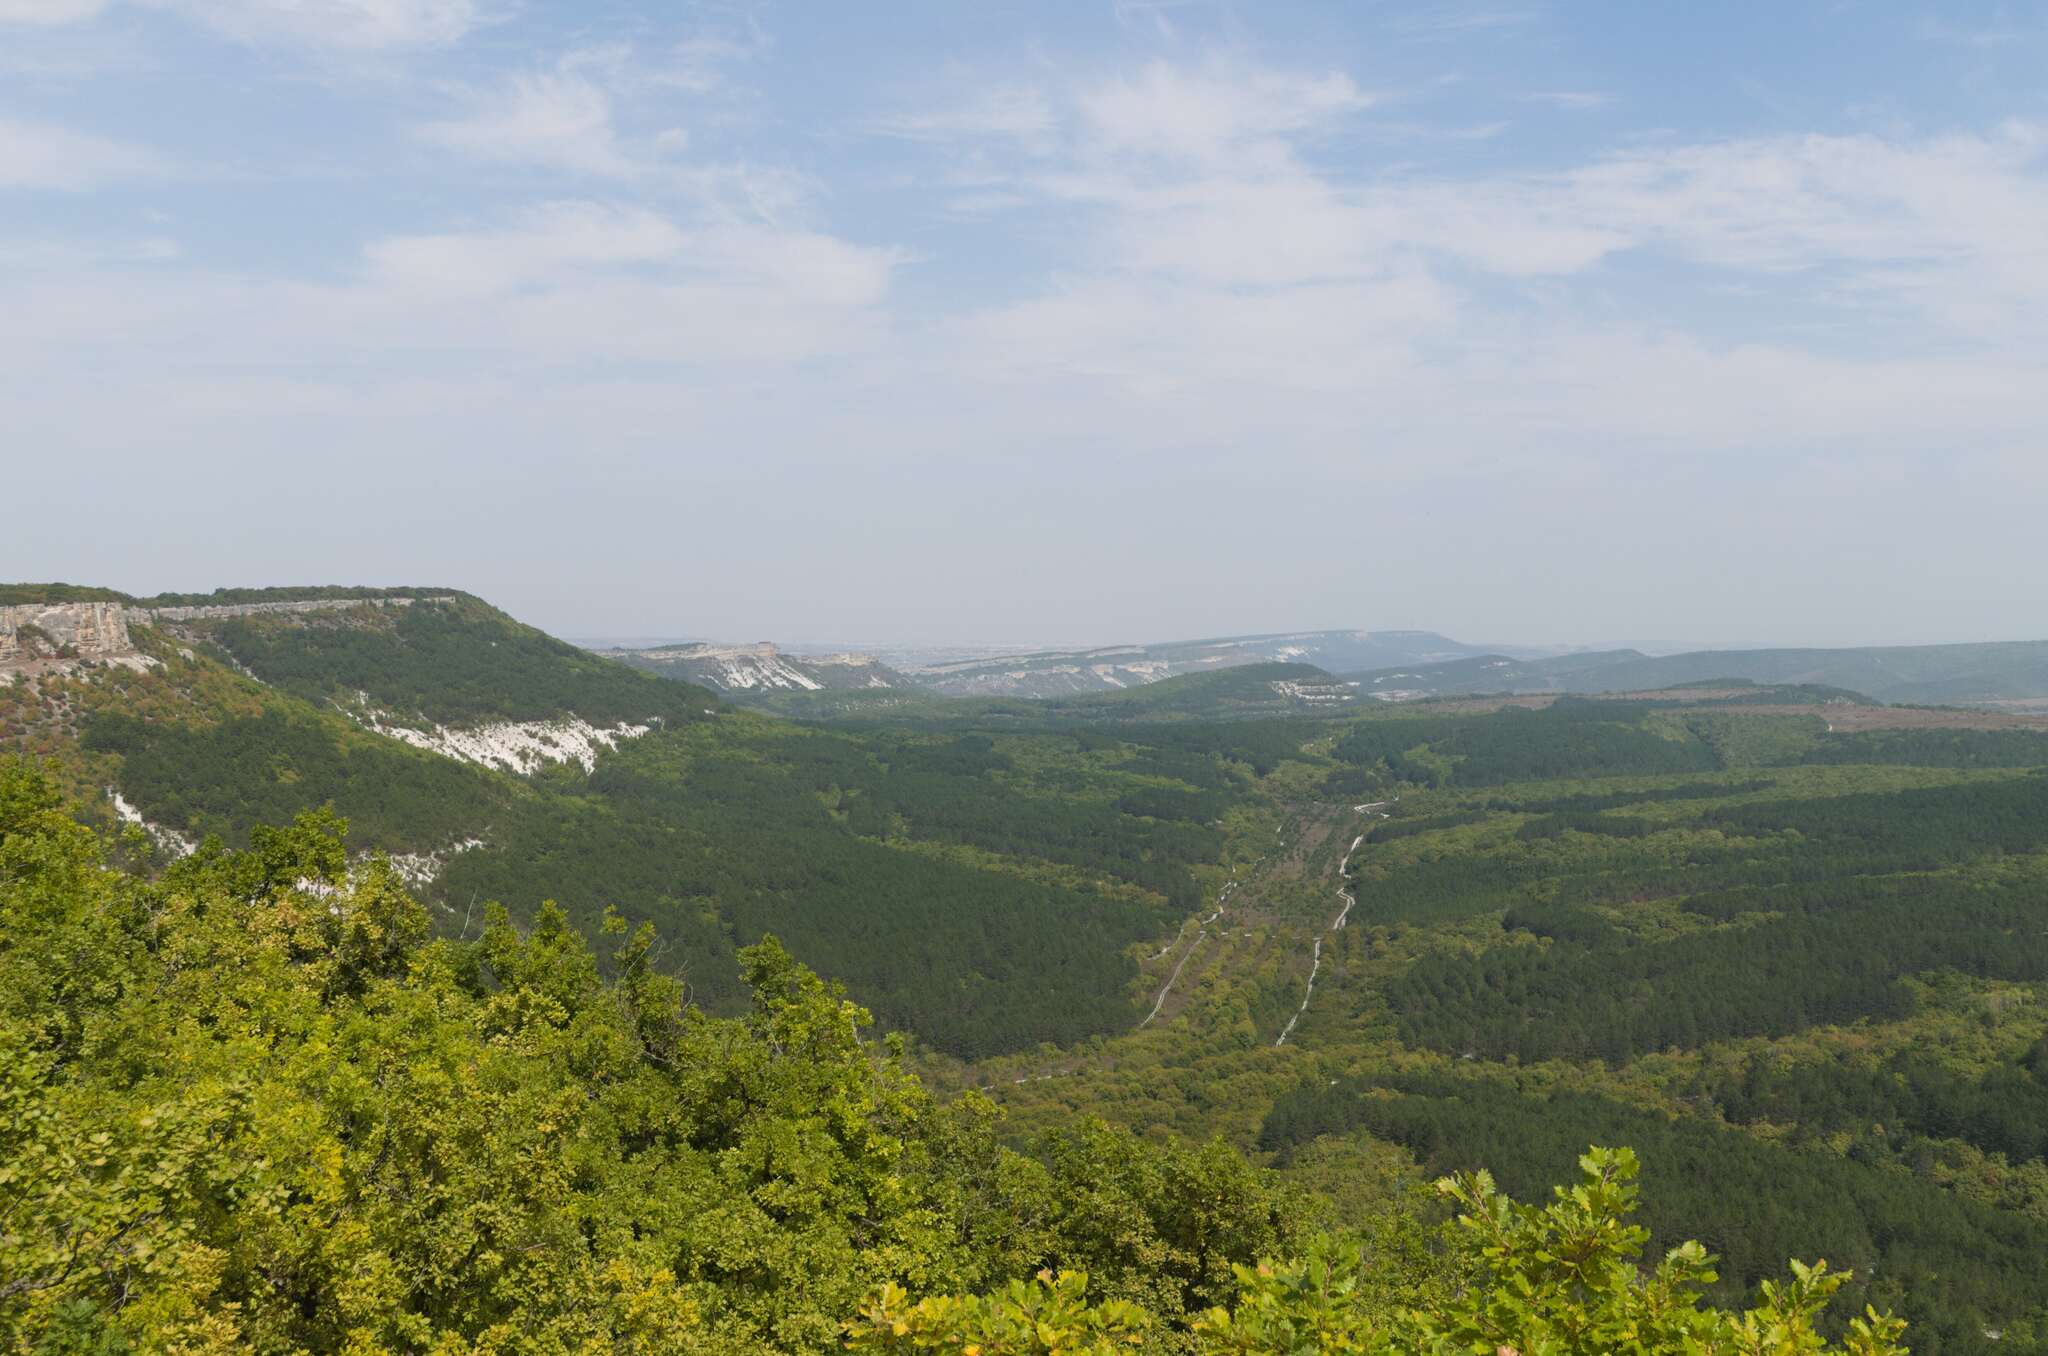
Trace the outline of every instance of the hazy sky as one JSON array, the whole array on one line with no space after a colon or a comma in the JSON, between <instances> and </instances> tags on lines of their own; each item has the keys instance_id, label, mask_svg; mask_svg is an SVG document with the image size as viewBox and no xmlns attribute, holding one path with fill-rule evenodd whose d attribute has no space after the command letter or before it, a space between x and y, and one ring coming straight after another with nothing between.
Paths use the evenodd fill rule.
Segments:
<instances>
[{"instance_id":1,"label":"hazy sky","mask_svg":"<svg viewBox=\"0 0 2048 1356\"><path fill-rule=\"evenodd\" d=\"M98 582L137 591L291 582L451 583L563 633L1083 643L1321 626L1428 627L1477 641L1865 643L2048 636L2048 9L2034 3L1176 3L714 3L516 0L0 0L0 577Z\"/></svg>"}]
</instances>

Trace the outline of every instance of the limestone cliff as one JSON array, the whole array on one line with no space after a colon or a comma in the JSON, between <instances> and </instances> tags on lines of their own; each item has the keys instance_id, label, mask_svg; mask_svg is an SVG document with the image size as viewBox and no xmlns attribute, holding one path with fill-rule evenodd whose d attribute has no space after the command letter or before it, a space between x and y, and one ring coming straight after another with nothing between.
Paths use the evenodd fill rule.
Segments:
<instances>
[{"instance_id":1,"label":"limestone cliff","mask_svg":"<svg viewBox=\"0 0 2048 1356\"><path fill-rule=\"evenodd\" d=\"M0 605L0 667L21 667L37 661L79 659L100 660L131 657L136 653L128 631L126 611L118 602Z\"/></svg>"},{"instance_id":2,"label":"limestone cliff","mask_svg":"<svg viewBox=\"0 0 2048 1356\"><path fill-rule=\"evenodd\" d=\"M306 613L371 605L403 607L417 600L404 596L321 599L190 606L141 607L115 602L32 603L0 606L0 672L62 668L81 661L121 662L133 666L144 663L129 633L130 623L176 627L181 624L256 615ZM416 601L448 601L434 596Z\"/></svg>"}]
</instances>

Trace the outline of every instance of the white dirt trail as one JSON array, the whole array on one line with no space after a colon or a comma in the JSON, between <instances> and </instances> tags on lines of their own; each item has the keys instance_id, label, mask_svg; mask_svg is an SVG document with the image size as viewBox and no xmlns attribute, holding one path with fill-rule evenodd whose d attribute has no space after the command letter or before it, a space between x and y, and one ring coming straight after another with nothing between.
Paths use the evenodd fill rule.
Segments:
<instances>
[{"instance_id":1,"label":"white dirt trail","mask_svg":"<svg viewBox=\"0 0 2048 1356\"><path fill-rule=\"evenodd\" d=\"M1199 930L1157 996L1153 1009L1137 1025L1140 1030L1157 1017L1188 961L1208 935L1207 928L1224 914L1226 904L1239 882L1234 878L1225 884L1216 901L1216 907L1212 913L1198 922ZM1156 960L1168 954L1178 945L1189 924L1184 921L1173 942L1147 960Z\"/></svg>"},{"instance_id":2,"label":"white dirt trail","mask_svg":"<svg viewBox=\"0 0 2048 1356\"><path fill-rule=\"evenodd\" d=\"M1318 935L1312 947L1312 963L1303 1000L1297 1010L1290 1018L1275 1042L1275 1048L1284 1045L1309 1005L1320 969L1320 959L1324 938ZM1344 905L1327 930L1333 933L1346 927L1349 913L1356 904L1355 896L1340 885L1337 892ZM1340 865L1338 875L1340 881L1344 880L1352 856L1365 838L1363 833L1355 836ZM1359 811L1371 810L1389 802L1353 807Z\"/></svg>"}]
</instances>

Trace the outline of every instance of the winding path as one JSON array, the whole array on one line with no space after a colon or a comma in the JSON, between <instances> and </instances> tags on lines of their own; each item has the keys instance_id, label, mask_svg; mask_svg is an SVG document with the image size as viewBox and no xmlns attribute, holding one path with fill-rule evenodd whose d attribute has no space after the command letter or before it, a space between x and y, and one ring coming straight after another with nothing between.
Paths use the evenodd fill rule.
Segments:
<instances>
[{"instance_id":1,"label":"winding path","mask_svg":"<svg viewBox=\"0 0 2048 1356\"><path fill-rule=\"evenodd\" d=\"M1303 1000L1297 1010L1290 1018L1275 1042L1275 1047L1283 1046L1309 1005L1320 969L1320 959L1324 938L1318 935L1312 947L1312 964ZM1349 913L1356 903L1354 895L1340 885L1337 891L1344 904L1327 931L1332 932L1346 928ZM1352 856L1363 841L1365 834L1355 836L1339 867L1339 880L1343 881ZM1391 817L1381 808L1393 802L1383 801L1353 806L1355 812L1379 811L1382 819Z\"/></svg>"},{"instance_id":2,"label":"winding path","mask_svg":"<svg viewBox=\"0 0 2048 1356\"><path fill-rule=\"evenodd\" d=\"M1200 944L1207 939L1207 927L1222 915L1228 900L1240 882L1234 876L1219 893L1214 911L1208 916L1199 920L1200 931L1160 990L1153 1008L1135 1029L1141 1029L1157 1017L1186 964ZM1174 941L1147 960L1155 960L1167 955L1177 945L1184 934L1188 923L1184 921Z\"/></svg>"},{"instance_id":3,"label":"winding path","mask_svg":"<svg viewBox=\"0 0 2048 1356\"><path fill-rule=\"evenodd\" d=\"M1190 945L1158 994L1154 1007L1138 1025L1140 1030L1157 1016L1170 992L1188 961L1207 938L1206 930L1199 933Z\"/></svg>"}]
</instances>

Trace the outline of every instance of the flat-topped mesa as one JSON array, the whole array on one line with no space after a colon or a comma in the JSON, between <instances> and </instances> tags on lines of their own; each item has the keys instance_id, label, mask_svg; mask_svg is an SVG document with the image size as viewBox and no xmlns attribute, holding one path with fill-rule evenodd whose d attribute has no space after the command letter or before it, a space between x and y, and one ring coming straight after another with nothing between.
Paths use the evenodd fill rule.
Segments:
<instances>
[{"instance_id":1,"label":"flat-topped mesa","mask_svg":"<svg viewBox=\"0 0 2048 1356\"><path fill-rule=\"evenodd\" d=\"M638 651L611 650L601 652L609 654L632 654L644 659L658 661L693 660L740 660L775 661L781 658L781 647L771 642L759 642L751 644L726 644L702 642L693 642Z\"/></svg>"},{"instance_id":2,"label":"flat-topped mesa","mask_svg":"<svg viewBox=\"0 0 2048 1356\"><path fill-rule=\"evenodd\" d=\"M212 621L255 615L294 614L372 606L408 607L416 602L439 603L456 601L455 595L401 596L374 595L300 600L148 607L109 601L36 603L0 605L0 670L66 671L78 661L120 662L134 668L154 663L139 653L128 630L131 623L147 625Z\"/></svg>"},{"instance_id":3,"label":"flat-topped mesa","mask_svg":"<svg viewBox=\"0 0 2048 1356\"><path fill-rule=\"evenodd\" d=\"M40 603L0 606L0 666L17 667L39 660L110 659L135 655L123 606L113 602L86 602L82 603Z\"/></svg>"},{"instance_id":4,"label":"flat-topped mesa","mask_svg":"<svg viewBox=\"0 0 2048 1356\"><path fill-rule=\"evenodd\" d=\"M141 619L152 622L180 622L224 619L255 615L304 613L368 606L388 606L407 607L416 603L444 603L457 601L454 595L406 596L380 596L369 596L227 604L129 608L129 612Z\"/></svg>"}]
</instances>

